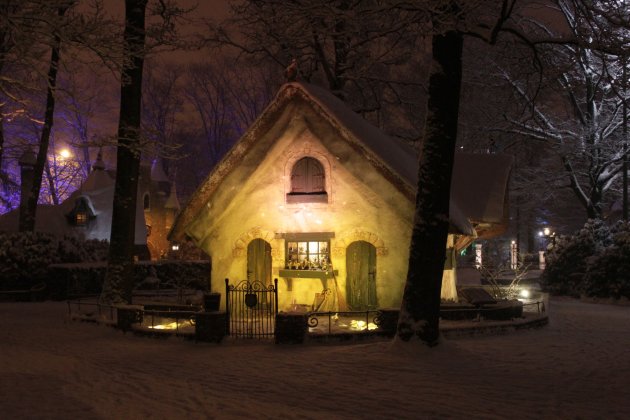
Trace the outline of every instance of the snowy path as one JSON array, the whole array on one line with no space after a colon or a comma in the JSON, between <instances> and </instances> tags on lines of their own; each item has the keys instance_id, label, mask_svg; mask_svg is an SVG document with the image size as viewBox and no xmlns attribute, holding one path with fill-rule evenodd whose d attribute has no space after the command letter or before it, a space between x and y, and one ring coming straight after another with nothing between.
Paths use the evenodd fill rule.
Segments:
<instances>
[{"instance_id":1,"label":"snowy path","mask_svg":"<svg viewBox=\"0 0 630 420\"><path fill-rule=\"evenodd\" d=\"M388 418L627 418L630 407L630 308L582 303L570 300L555 300L550 305L550 324L544 329L518 332L508 335L449 340L434 350L386 342L346 346L279 346L255 343L197 344L176 339L160 340L133 336L105 327L65 321L66 307L64 303L0 303L0 419L33 418L171 418L307 418L311 419Z\"/></svg>"}]
</instances>

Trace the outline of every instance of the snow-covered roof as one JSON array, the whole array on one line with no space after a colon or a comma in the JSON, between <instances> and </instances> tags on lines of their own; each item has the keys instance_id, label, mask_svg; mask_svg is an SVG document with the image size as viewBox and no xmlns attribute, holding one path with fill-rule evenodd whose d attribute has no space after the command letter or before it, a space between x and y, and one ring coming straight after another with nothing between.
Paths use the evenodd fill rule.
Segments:
<instances>
[{"instance_id":1,"label":"snow-covered roof","mask_svg":"<svg viewBox=\"0 0 630 420\"><path fill-rule=\"evenodd\" d=\"M512 156L499 154L486 154L456 153L451 184L451 196L456 198L461 209L471 222L480 223L491 223L496 224L504 222L506 216L505 205L507 197L507 186L513 160Z\"/></svg>"},{"instance_id":2,"label":"snow-covered roof","mask_svg":"<svg viewBox=\"0 0 630 420\"><path fill-rule=\"evenodd\" d=\"M93 170L79 189L73 192L68 198L58 205L37 205L35 230L60 236L67 235L79 235L89 239L110 240L111 226L115 180L97 161ZM89 228L72 226L67 220L66 215L72 211L78 199L84 199L93 214L98 217L90 223ZM139 200L136 209L135 244L146 244L146 224L141 200ZM19 208L0 216L0 231L11 232L17 231L19 222Z\"/></svg>"},{"instance_id":3,"label":"snow-covered roof","mask_svg":"<svg viewBox=\"0 0 630 420\"><path fill-rule=\"evenodd\" d=\"M163 182L170 182L170 181L164 170L163 162L161 157L158 157L152 162L150 175L152 181Z\"/></svg>"},{"instance_id":4,"label":"snow-covered roof","mask_svg":"<svg viewBox=\"0 0 630 420\"><path fill-rule=\"evenodd\" d=\"M226 175L234 168L255 142L256 138L264 133L289 102L295 98L302 98L324 119L340 133L340 138L348 142L372 163L375 169L379 171L407 196L410 200L414 200L418 173L418 154L416 150L387 135L350 109L345 103L326 90L313 85L301 82L294 82L283 85L274 99L222 160L211 172L194 194L177 218L169 235L169 239L181 239L186 228L208 201ZM450 220L452 230L469 235L475 235L475 231L470 222L470 217L466 209L474 207L469 204L463 205L460 201L465 198L451 193L450 208ZM486 173L491 174L491 170L486 168Z\"/></svg>"},{"instance_id":5,"label":"snow-covered roof","mask_svg":"<svg viewBox=\"0 0 630 420\"><path fill-rule=\"evenodd\" d=\"M287 85L302 89L318 105L324 109L327 114L335 119L341 131L346 131L363 146L367 147L381 162L385 164L411 186L415 189L418 174L417 167L417 152L413 149L394 138L387 135L349 108L345 103L328 91L312 84L294 82Z\"/></svg>"},{"instance_id":6,"label":"snow-covered roof","mask_svg":"<svg viewBox=\"0 0 630 420\"><path fill-rule=\"evenodd\" d=\"M63 210L60 206L48 205L38 205L35 227L35 231L47 233L59 236L71 234L68 230ZM0 216L0 232L17 232L19 224L19 208Z\"/></svg>"},{"instance_id":7,"label":"snow-covered roof","mask_svg":"<svg viewBox=\"0 0 630 420\"><path fill-rule=\"evenodd\" d=\"M102 168L97 166L95 166L93 171L89 174L87 178L80 188L81 192L86 193L93 192L108 188L113 188L115 181L109 174L109 173Z\"/></svg>"},{"instance_id":8,"label":"snow-covered roof","mask_svg":"<svg viewBox=\"0 0 630 420\"><path fill-rule=\"evenodd\" d=\"M172 183L171 185L169 197L167 199L164 206L167 209L173 209L178 210L180 209L180 205L177 196L175 183Z\"/></svg>"}]
</instances>

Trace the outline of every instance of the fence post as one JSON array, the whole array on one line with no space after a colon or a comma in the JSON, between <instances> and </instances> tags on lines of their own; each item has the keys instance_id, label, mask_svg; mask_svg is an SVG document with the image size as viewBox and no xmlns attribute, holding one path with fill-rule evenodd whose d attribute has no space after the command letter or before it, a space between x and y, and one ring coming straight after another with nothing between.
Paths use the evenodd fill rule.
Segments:
<instances>
[{"instance_id":1,"label":"fence post","mask_svg":"<svg viewBox=\"0 0 630 420\"><path fill-rule=\"evenodd\" d=\"M229 279L225 278L226 302L226 309L225 328L226 334L229 335L230 333L230 305L229 284Z\"/></svg>"},{"instance_id":2,"label":"fence post","mask_svg":"<svg viewBox=\"0 0 630 420\"><path fill-rule=\"evenodd\" d=\"M275 318L275 344L300 344L304 342L308 329L308 315L304 313L286 313L278 313Z\"/></svg>"},{"instance_id":3,"label":"fence post","mask_svg":"<svg viewBox=\"0 0 630 420\"><path fill-rule=\"evenodd\" d=\"M275 308L274 317L278 312L278 280L276 277L274 280L274 285L275 303Z\"/></svg>"}]
</instances>

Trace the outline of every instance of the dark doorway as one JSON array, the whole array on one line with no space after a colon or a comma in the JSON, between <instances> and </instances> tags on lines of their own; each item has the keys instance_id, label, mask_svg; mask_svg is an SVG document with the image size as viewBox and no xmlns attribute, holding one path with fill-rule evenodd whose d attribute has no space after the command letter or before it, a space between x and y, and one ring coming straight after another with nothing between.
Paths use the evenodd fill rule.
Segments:
<instances>
[{"instance_id":1,"label":"dark doorway","mask_svg":"<svg viewBox=\"0 0 630 420\"><path fill-rule=\"evenodd\" d=\"M356 241L349 245L346 252L346 267L347 271L346 294L348 305L350 310L365 310L377 308L376 284L376 248L371 244L365 241Z\"/></svg>"},{"instance_id":2,"label":"dark doorway","mask_svg":"<svg viewBox=\"0 0 630 420\"><path fill-rule=\"evenodd\" d=\"M271 285L271 269L272 265L271 250L270 244L262 239L254 239L248 244L247 255L247 280L252 281L257 281L265 285Z\"/></svg>"}]
</instances>

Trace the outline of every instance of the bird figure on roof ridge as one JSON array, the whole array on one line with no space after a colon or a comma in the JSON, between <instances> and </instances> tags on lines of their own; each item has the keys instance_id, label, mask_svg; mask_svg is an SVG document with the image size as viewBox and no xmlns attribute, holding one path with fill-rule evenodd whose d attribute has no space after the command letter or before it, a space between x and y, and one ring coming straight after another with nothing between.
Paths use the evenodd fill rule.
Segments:
<instances>
[{"instance_id":1,"label":"bird figure on roof ridge","mask_svg":"<svg viewBox=\"0 0 630 420\"><path fill-rule=\"evenodd\" d=\"M284 74L287 81L287 82L291 82L296 81L298 74L298 68L297 59L293 58L290 63L285 70Z\"/></svg>"}]
</instances>

